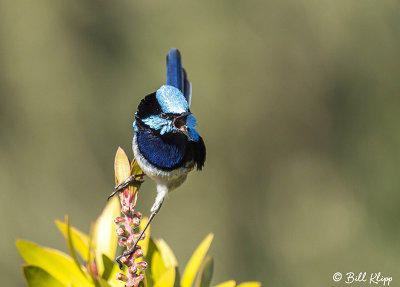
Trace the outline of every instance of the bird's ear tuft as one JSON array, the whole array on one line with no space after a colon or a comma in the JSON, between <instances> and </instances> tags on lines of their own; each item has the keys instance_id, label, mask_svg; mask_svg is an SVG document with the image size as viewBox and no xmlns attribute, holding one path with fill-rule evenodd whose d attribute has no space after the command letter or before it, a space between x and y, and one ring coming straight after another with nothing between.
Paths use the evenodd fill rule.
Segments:
<instances>
[{"instance_id":1,"label":"bird's ear tuft","mask_svg":"<svg viewBox=\"0 0 400 287\"><path fill-rule=\"evenodd\" d=\"M146 118L152 115L157 115L161 113L161 109L160 105L157 100L155 91L154 93L148 95L144 98L141 101L138 107L137 116L142 119Z\"/></svg>"}]
</instances>

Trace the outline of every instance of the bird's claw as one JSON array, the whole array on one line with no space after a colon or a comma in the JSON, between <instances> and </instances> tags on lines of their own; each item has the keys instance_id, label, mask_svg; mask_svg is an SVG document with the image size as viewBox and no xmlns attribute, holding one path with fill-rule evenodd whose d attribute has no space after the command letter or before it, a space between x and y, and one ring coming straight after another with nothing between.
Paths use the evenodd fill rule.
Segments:
<instances>
[{"instance_id":1,"label":"bird's claw","mask_svg":"<svg viewBox=\"0 0 400 287\"><path fill-rule=\"evenodd\" d=\"M134 253L134 252L136 249L139 239L138 239L133 246L129 249L124 251L120 256L116 257L115 261L117 262L120 269L121 271L123 268L123 262L121 262L121 259L124 257L129 256Z\"/></svg>"},{"instance_id":2,"label":"bird's claw","mask_svg":"<svg viewBox=\"0 0 400 287\"><path fill-rule=\"evenodd\" d=\"M128 178L118 185L114 187L114 191L109 195L107 200L108 200L114 196L117 193L122 191L129 186L135 183L143 183L144 179L140 178L144 176L143 172L142 174L132 175L128 177Z\"/></svg>"}]
</instances>

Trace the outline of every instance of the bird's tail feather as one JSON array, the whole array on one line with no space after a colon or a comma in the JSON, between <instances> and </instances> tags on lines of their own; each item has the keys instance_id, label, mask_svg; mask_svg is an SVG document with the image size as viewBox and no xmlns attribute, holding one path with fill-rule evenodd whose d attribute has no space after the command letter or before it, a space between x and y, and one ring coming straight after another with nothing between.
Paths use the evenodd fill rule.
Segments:
<instances>
[{"instance_id":1,"label":"bird's tail feather","mask_svg":"<svg viewBox=\"0 0 400 287\"><path fill-rule=\"evenodd\" d=\"M189 105L190 105L191 95L191 84L188 79L186 72L182 67L182 62L180 53L178 49L173 48L169 50L166 58L167 70L167 85L173 86L179 89L184 95Z\"/></svg>"}]
</instances>

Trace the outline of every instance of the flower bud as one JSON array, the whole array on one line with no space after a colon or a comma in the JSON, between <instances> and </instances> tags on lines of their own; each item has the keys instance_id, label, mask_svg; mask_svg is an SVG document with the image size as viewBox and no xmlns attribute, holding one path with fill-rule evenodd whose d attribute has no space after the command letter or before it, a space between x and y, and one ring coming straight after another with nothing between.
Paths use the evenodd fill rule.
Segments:
<instances>
[{"instance_id":1,"label":"flower bud","mask_svg":"<svg viewBox=\"0 0 400 287\"><path fill-rule=\"evenodd\" d=\"M125 214L129 213L130 210L128 206L124 205L123 207L122 205L121 212Z\"/></svg>"},{"instance_id":2,"label":"flower bud","mask_svg":"<svg viewBox=\"0 0 400 287\"><path fill-rule=\"evenodd\" d=\"M127 276L122 273L117 273L116 275L116 279L119 280L126 282L127 280Z\"/></svg>"},{"instance_id":3,"label":"flower bud","mask_svg":"<svg viewBox=\"0 0 400 287\"><path fill-rule=\"evenodd\" d=\"M136 276L134 285L137 286L141 283L139 282L142 282L144 278L144 274L138 274L140 275Z\"/></svg>"},{"instance_id":4,"label":"flower bud","mask_svg":"<svg viewBox=\"0 0 400 287\"><path fill-rule=\"evenodd\" d=\"M122 264L126 264L128 261L128 260L127 256L122 256L119 260Z\"/></svg>"},{"instance_id":5,"label":"flower bud","mask_svg":"<svg viewBox=\"0 0 400 287\"><path fill-rule=\"evenodd\" d=\"M117 217L114 219L114 223L117 224L122 223L120 222L125 222L125 218L121 217Z\"/></svg>"},{"instance_id":6,"label":"flower bud","mask_svg":"<svg viewBox=\"0 0 400 287\"><path fill-rule=\"evenodd\" d=\"M142 216L143 215L139 212L137 212L133 215L136 217L140 219Z\"/></svg>"},{"instance_id":7,"label":"flower bud","mask_svg":"<svg viewBox=\"0 0 400 287\"><path fill-rule=\"evenodd\" d=\"M135 264L136 265L136 269L140 271L146 269L147 269L147 268L148 265L146 261L142 261Z\"/></svg>"},{"instance_id":8,"label":"flower bud","mask_svg":"<svg viewBox=\"0 0 400 287\"><path fill-rule=\"evenodd\" d=\"M137 267L134 265L132 265L128 267L128 272L132 274L135 274L137 271Z\"/></svg>"},{"instance_id":9,"label":"flower bud","mask_svg":"<svg viewBox=\"0 0 400 287\"><path fill-rule=\"evenodd\" d=\"M130 226L131 224L132 229L133 229L139 226L140 224L140 219L137 217L133 217L135 218L132 218L131 222Z\"/></svg>"},{"instance_id":10,"label":"flower bud","mask_svg":"<svg viewBox=\"0 0 400 287\"><path fill-rule=\"evenodd\" d=\"M134 244L134 240L132 238L128 238L126 241L126 245L128 246L132 246Z\"/></svg>"},{"instance_id":11,"label":"flower bud","mask_svg":"<svg viewBox=\"0 0 400 287\"><path fill-rule=\"evenodd\" d=\"M133 254L133 255L135 258L140 257L144 256L143 255L143 251L141 249L137 249Z\"/></svg>"},{"instance_id":12,"label":"flower bud","mask_svg":"<svg viewBox=\"0 0 400 287\"><path fill-rule=\"evenodd\" d=\"M124 237L120 238L118 241L118 243L120 246L124 246L124 248L127 244L127 239Z\"/></svg>"},{"instance_id":13,"label":"flower bud","mask_svg":"<svg viewBox=\"0 0 400 287\"><path fill-rule=\"evenodd\" d=\"M116 233L118 236L122 236L126 235L126 229L122 227L120 227L116 229Z\"/></svg>"}]
</instances>

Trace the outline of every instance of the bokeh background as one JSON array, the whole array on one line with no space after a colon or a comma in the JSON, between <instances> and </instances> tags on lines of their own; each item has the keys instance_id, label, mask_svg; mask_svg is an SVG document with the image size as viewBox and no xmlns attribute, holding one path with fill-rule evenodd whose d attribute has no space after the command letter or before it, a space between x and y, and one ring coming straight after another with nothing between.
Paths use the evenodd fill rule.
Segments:
<instances>
[{"instance_id":1,"label":"bokeh background","mask_svg":"<svg viewBox=\"0 0 400 287\"><path fill-rule=\"evenodd\" d=\"M20 266L23 262L15 247L14 238L25 238L43 245L66 250L66 243L53 222L68 213L73 225L87 232L90 224L100 213L113 186L113 157L118 146L122 146L131 157L132 122L137 105L143 96L154 91L165 82L165 55L170 47L179 47L193 86L192 109L199 121L199 131L206 143L208 155L204 172L192 172L184 186L172 193L152 226L152 235L163 238L171 245L183 267L198 243L210 232L216 233L210 254L215 258L214 284L230 279L262 281L264 286L329 286L334 272L381 272L397 281L400 267L400 175L400 22L398 1L352 0L323 1L297 0L278 1L232 0L175 1L149 0L145 1L129 0L33 1L0 1L0 224L1 286L25 286ZM155 194L155 186L149 179L141 188L139 209L147 215Z\"/></svg>"}]
</instances>

